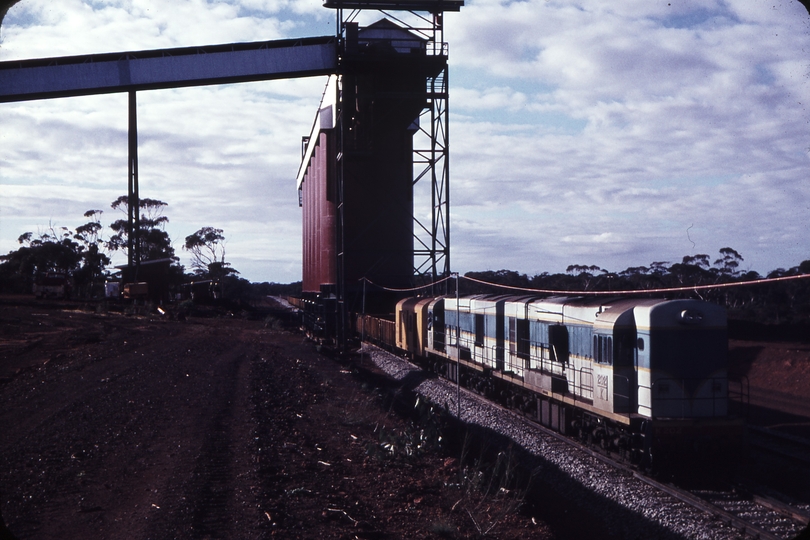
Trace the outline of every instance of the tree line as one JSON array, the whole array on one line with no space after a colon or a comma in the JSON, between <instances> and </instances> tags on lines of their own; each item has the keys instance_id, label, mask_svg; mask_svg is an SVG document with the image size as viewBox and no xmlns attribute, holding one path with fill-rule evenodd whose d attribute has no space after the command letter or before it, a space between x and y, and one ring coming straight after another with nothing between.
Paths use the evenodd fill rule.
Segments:
<instances>
[{"instance_id":1,"label":"tree line","mask_svg":"<svg viewBox=\"0 0 810 540\"><path fill-rule=\"evenodd\" d=\"M613 272L594 265L569 265L564 273L552 274L545 272L532 276L509 270L469 272L464 276L490 283L528 289L540 289L574 293L580 291L626 291L649 290L655 295L655 289L664 289L750 282L763 279L810 274L810 259L790 269L779 268L762 275L755 271L740 271L744 258L732 247L723 247L715 259L706 254L684 256L680 262L673 263L661 261L645 266L630 267L620 272ZM667 294L673 297L696 297L724 305L735 318L770 323L787 323L810 322L810 278L799 280L674 293ZM460 286L460 294L504 293L504 290L462 279Z\"/></svg>"},{"instance_id":2,"label":"tree line","mask_svg":"<svg viewBox=\"0 0 810 540\"><path fill-rule=\"evenodd\" d=\"M93 209L83 213L87 222L73 229L51 225L38 233L26 232L18 237L20 248L0 257L0 293L31 293L36 276L56 271L71 277L74 295L79 298L100 298L104 296L104 282L115 278L115 269L110 267L112 253L129 250L128 219L114 219L106 229L101 221L103 210ZM664 289L749 282L761 279L810 274L810 259L789 269L779 268L762 275L754 271L742 271L743 256L732 247L723 247L713 261L708 254L687 255L675 263L660 261L615 272L592 265L575 264L568 266L565 273L541 273L531 276L510 270L467 272L465 276L490 283L528 289L540 289L574 293L580 291L627 291ZM176 288L195 280L210 280L220 282L224 297L246 302L269 295L288 295L300 292L302 284L251 283L239 277L239 273L225 258L226 240L223 229L205 225L185 238L181 248L191 254L191 272L181 265L165 227L169 220L165 213L167 202L143 197L140 201L139 239L138 252L141 262L170 259L170 287ZM677 297L696 296L726 306L732 316L741 319L780 323L810 322L810 279L668 294ZM503 289L462 280L460 294L503 293ZM127 216L128 196L121 196L109 206Z\"/></svg>"},{"instance_id":3,"label":"tree line","mask_svg":"<svg viewBox=\"0 0 810 540\"><path fill-rule=\"evenodd\" d=\"M58 273L69 277L72 283L72 296L87 299L104 297L104 282L116 279L116 269L110 267L112 254L116 252L128 253L130 246L128 218L115 219L105 228L101 221L103 210L91 209L84 213L85 223L73 229L50 224L43 231L22 233L17 240L21 247L0 257L0 293L30 294L37 277L50 273ZM170 219L164 214L168 203L156 199L140 198L139 203L139 224L138 245L132 247L141 262L169 260L169 288L178 289L182 284L197 280L210 280L219 282L225 296L237 300L249 300L255 297L295 290L297 285L253 284L239 277L239 273L225 258L226 239L223 230L212 226L204 226L185 238L182 248L191 255L191 271L187 272L176 253L171 239L165 228ZM124 195L112 202L110 208L128 215L129 198Z\"/></svg>"}]
</instances>

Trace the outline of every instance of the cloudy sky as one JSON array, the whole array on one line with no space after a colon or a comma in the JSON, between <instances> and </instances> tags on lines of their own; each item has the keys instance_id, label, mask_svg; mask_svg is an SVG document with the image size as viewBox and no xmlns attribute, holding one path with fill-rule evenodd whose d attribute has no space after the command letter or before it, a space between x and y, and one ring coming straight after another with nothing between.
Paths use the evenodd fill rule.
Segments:
<instances>
[{"instance_id":1,"label":"cloudy sky","mask_svg":"<svg viewBox=\"0 0 810 540\"><path fill-rule=\"evenodd\" d=\"M511 269L526 273L557 272L572 264L596 265L612 271L704 253L716 258L719 249L730 245L744 257L743 269L765 273L779 267L788 268L810 258L810 15L797 1L706 0L528 1L467 0L467 6L445 18L451 65L451 260L454 271ZM325 77L138 93L140 196L168 201L169 232L184 263L183 238L203 226L223 228L228 239L226 259L250 281L291 282L301 278L301 217L294 181L299 163L301 135L308 134L326 81ZM103 209L104 224L124 216L108 206L127 189L127 94L0 104L0 254L17 248L20 233L83 224L86 209ZM58 0L22 0L9 11L0 30L0 61L5 60L334 34L334 13L316 0Z\"/></svg>"}]
</instances>

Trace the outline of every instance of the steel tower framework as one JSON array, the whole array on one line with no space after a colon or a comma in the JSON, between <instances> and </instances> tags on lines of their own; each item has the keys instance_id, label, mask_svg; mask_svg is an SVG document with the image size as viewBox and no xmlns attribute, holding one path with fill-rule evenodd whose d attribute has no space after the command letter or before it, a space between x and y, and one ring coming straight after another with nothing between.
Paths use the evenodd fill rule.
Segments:
<instances>
[{"instance_id":1,"label":"steel tower framework","mask_svg":"<svg viewBox=\"0 0 810 540\"><path fill-rule=\"evenodd\" d=\"M337 36L339 43L339 67L346 51L347 28L356 27L356 22L363 10L376 10L402 27L425 40L427 55L444 58L441 72L426 79L427 104L420 114L418 130L414 137L413 163L414 167L413 185L414 195L413 227L414 241L414 285L427 285L450 275L449 152L448 69L447 64L448 46L444 40L443 11L458 11L463 4L462 0L437 1L385 1L370 2L349 0L327 0L324 6L337 9ZM340 84L335 101L338 105L337 118L337 163L336 171L338 191L338 287L345 288L343 270L344 239L343 234L343 123L346 119L343 113ZM339 299L344 299L344 290L338 290Z\"/></svg>"}]
</instances>

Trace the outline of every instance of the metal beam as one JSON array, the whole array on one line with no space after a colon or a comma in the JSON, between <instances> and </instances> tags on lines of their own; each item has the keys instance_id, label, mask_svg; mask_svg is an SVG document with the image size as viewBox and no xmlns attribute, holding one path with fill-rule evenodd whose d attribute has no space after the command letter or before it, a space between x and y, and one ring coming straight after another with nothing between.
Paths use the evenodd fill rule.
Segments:
<instances>
[{"instance_id":1,"label":"metal beam","mask_svg":"<svg viewBox=\"0 0 810 540\"><path fill-rule=\"evenodd\" d=\"M464 0L324 0L324 7L336 9L369 9L385 11L401 10L408 11L423 11L433 13L439 13L447 11L460 11L460 8L464 6Z\"/></svg>"},{"instance_id":2,"label":"metal beam","mask_svg":"<svg viewBox=\"0 0 810 540\"><path fill-rule=\"evenodd\" d=\"M311 38L130 52L0 62L0 102L7 102L155 89L232 83L331 74L337 71L337 38L333 36Z\"/></svg>"}]
</instances>

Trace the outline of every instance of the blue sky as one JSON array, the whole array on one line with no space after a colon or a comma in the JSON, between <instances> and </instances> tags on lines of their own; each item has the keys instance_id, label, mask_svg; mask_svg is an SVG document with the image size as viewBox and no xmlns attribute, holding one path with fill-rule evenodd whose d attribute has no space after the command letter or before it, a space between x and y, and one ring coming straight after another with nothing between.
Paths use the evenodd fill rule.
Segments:
<instances>
[{"instance_id":1,"label":"blue sky","mask_svg":"<svg viewBox=\"0 0 810 540\"><path fill-rule=\"evenodd\" d=\"M451 260L454 271L511 269L530 274L563 271L570 264L595 265L613 271L705 252L715 259L719 249L730 245L745 258L741 268L765 272L810 258L810 18L799 2L625 0L620 2L535 0L516 2L471 0L459 13L446 14L446 40L450 43L451 179ZM326 79L307 79L138 93L141 195L168 201L169 232L185 265L188 255L180 249L184 237L205 225L223 228L228 239L225 256L248 280L286 282L301 279L301 215L294 183L299 161L301 136L308 134ZM20 233L82 224L84 210L102 208L105 224L119 218L108 204L126 191L127 95L121 94L0 105L0 253L15 249ZM120 0L85 2L77 0L24 0L11 8L0 30L0 60L334 34L334 13L315 0L184 1Z\"/></svg>"}]
</instances>

